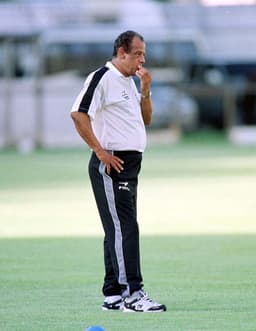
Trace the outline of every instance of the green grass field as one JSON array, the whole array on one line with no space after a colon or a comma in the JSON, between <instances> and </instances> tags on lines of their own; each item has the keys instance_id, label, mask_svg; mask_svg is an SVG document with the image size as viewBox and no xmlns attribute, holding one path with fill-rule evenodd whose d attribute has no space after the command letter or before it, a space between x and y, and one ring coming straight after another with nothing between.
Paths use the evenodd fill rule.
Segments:
<instances>
[{"instance_id":1,"label":"green grass field","mask_svg":"<svg viewBox=\"0 0 256 331\"><path fill-rule=\"evenodd\" d=\"M168 312L161 314L131 314L102 312L100 308L102 301L101 288L103 273L102 240L103 235L88 179L87 166L89 155L88 150L43 150L27 155L19 155L14 151L0 152L0 330L36 331L83 330L88 326L94 324L103 326L108 331L190 330L243 331L256 330L256 285L255 281L256 265L255 255L256 245L256 149L233 146L226 142L224 138L201 135L184 139L180 144L173 146L152 146L145 152L139 187L139 218L141 233L142 264L146 291L154 298L168 306Z\"/></svg>"}]
</instances>

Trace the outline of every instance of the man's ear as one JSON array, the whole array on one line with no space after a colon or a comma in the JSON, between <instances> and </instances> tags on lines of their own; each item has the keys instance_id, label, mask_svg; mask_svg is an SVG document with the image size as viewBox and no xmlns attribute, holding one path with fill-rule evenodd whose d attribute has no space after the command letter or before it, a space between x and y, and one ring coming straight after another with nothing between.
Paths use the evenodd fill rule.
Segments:
<instances>
[{"instance_id":1,"label":"man's ear","mask_svg":"<svg viewBox=\"0 0 256 331\"><path fill-rule=\"evenodd\" d=\"M121 47L119 48L117 53L120 58L123 59L125 58L125 51L123 47Z\"/></svg>"}]
</instances>

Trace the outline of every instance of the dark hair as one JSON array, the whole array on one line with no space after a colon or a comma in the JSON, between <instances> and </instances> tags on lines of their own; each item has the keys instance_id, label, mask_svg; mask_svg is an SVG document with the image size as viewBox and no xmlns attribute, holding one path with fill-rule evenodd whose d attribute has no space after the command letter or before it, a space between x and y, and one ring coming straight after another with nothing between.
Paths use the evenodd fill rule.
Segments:
<instances>
[{"instance_id":1,"label":"dark hair","mask_svg":"<svg viewBox=\"0 0 256 331\"><path fill-rule=\"evenodd\" d=\"M116 39L114 43L113 53L112 56L115 57L117 56L117 52L120 47L123 47L125 52L128 53L131 51L131 45L134 37L138 37L139 38L144 42L144 38L138 33L134 31L130 30L129 30L120 34Z\"/></svg>"}]
</instances>

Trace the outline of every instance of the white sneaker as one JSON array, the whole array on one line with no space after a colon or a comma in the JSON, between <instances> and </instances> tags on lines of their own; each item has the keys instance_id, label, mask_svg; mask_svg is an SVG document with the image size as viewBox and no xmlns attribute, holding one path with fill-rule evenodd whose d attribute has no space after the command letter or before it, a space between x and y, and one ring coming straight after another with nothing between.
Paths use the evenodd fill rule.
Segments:
<instances>
[{"instance_id":1,"label":"white sneaker","mask_svg":"<svg viewBox=\"0 0 256 331\"><path fill-rule=\"evenodd\" d=\"M135 292L130 296L124 299L123 311L126 312L163 312L167 310L165 305L161 304L158 303L150 299L146 293L142 290L140 290Z\"/></svg>"},{"instance_id":2,"label":"white sneaker","mask_svg":"<svg viewBox=\"0 0 256 331\"><path fill-rule=\"evenodd\" d=\"M122 310L123 306L123 300L122 296L118 295L113 295L115 296L106 296L105 298L102 306L102 310L109 311L118 310Z\"/></svg>"}]
</instances>

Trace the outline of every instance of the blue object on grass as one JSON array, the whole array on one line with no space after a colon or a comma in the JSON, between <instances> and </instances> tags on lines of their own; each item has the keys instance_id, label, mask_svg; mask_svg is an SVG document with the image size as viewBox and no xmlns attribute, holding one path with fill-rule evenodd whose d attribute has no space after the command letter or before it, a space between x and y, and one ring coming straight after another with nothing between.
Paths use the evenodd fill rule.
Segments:
<instances>
[{"instance_id":1,"label":"blue object on grass","mask_svg":"<svg viewBox=\"0 0 256 331\"><path fill-rule=\"evenodd\" d=\"M85 331L105 331L105 329L104 329L100 326L91 326L87 328L86 327Z\"/></svg>"}]
</instances>

